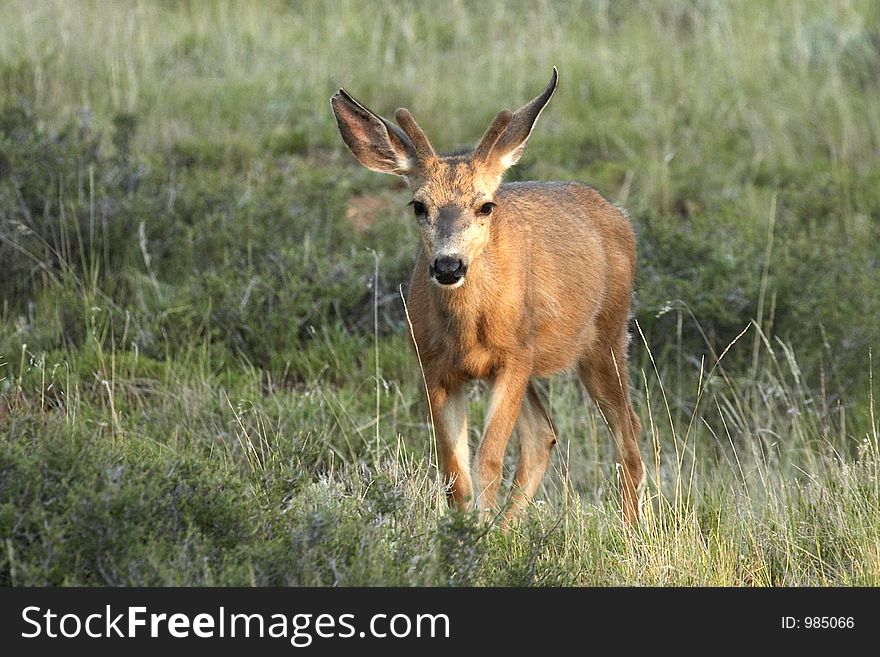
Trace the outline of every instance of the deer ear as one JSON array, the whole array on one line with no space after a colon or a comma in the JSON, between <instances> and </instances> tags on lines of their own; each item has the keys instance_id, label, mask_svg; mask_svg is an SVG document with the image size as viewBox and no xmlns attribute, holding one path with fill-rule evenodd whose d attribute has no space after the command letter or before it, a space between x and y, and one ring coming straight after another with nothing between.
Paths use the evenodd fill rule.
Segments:
<instances>
[{"instance_id":1,"label":"deer ear","mask_svg":"<svg viewBox=\"0 0 880 657\"><path fill-rule=\"evenodd\" d=\"M418 159L417 152L410 138L397 126L372 112L356 100L341 88L331 99L331 104L339 130L347 146L364 167L375 171L405 176L412 172Z\"/></svg>"},{"instance_id":2,"label":"deer ear","mask_svg":"<svg viewBox=\"0 0 880 657\"><path fill-rule=\"evenodd\" d=\"M558 80L558 71L554 66L550 82L541 94L515 112L510 117L506 127L496 140L488 158L497 162L505 169L515 164L520 158L530 135L539 116L551 98L556 88ZM495 118L497 122L501 115Z\"/></svg>"},{"instance_id":3,"label":"deer ear","mask_svg":"<svg viewBox=\"0 0 880 657\"><path fill-rule=\"evenodd\" d=\"M484 162L489 160L498 141L510 124L513 117L512 113L508 110L501 110L496 116L485 132L474 151L474 158Z\"/></svg>"}]
</instances>

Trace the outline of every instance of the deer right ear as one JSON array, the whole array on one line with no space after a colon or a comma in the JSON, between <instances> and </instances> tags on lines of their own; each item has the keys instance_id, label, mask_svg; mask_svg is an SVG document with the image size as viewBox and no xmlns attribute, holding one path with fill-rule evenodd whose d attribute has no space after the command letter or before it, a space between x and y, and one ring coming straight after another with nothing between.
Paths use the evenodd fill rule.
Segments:
<instances>
[{"instance_id":1,"label":"deer right ear","mask_svg":"<svg viewBox=\"0 0 880 657\"><path fill-rule=\"evenodd\" d=\"M551 80L541 94L512 114L506 111L500 112L484 135L475 152L476 156L484 161L497 162L503 170L516 163L520 158L530 135L538 118L555 91L558 80L558 70L553 66Z\"/></svg>"},{"instance_id":2,"label":"deer right ear","mask_svg":"<svg viewBox=\"0 0 880 657\"><path fill-rule=\"evenodd\" d=\"M341 88L331 99L331 104L338 127L345 143L362 165L374 171L405 176L412 172L417 162L416 150L410 138L397 126L370 111Z\"/></svg>"}]
</instances>

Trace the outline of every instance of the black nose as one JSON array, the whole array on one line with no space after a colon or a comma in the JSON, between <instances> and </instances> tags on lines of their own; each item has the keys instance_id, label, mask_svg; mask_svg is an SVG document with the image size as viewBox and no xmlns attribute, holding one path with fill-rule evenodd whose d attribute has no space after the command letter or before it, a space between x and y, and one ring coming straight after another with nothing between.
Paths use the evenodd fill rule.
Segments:
<instances>
[{"instance_id":1,"label":"black nose","mask_svg":"<svg viewBox=\"0 0 880 657\"><path fill-rule=\"evenodd\" d=\"M431 267L431 275L440 283L444 285L451 285L456 283L465 276L467 270L467 266L462 259L455 257L445 256L436 259Z\"/></svg>"}]
</instances>

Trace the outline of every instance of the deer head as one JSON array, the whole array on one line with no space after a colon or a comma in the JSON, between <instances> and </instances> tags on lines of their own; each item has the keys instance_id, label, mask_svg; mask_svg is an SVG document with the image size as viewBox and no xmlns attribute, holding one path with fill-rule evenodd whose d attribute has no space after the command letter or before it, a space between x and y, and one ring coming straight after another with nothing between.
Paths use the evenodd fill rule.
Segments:
<instances>
[{"instance_id":1,"label":"deer head","mask_svg":"<svg viewBox=\"0 0 880 657\"><path fill-rule=\"evenodd\" d=\"M365 167L375 171L403 176L412 190L411 208L418 225L431 281L444 289L454 289L464 284L468 268L476 262L488 244L491 219L496 207L494 197L505 171L519 160L538 117L554 93L559 75L554 67L550 82L541 94L515 112L503 110L498 113L474 148L452 155L439 155L407 109L398 109L395 114L397 125L374 113L341 88L330 100L341 135L350 150Z\"/></svg>"}]
</instances>

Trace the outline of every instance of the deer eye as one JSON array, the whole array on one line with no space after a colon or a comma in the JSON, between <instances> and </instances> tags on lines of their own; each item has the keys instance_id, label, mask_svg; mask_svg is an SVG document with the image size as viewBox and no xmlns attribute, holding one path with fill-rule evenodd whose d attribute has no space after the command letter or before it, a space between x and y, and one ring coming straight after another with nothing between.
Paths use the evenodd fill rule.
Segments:
<instances>
[{"instance_id":1,"label":"deer eye","mask_svg":"<svg viewBox=\"0 0 880 657\"><path fill-rule=\"evenodd\" d=\"M414 214L418 217L421 217L427 215L427 208L424 203L415 200L410 202L412 206Z\"/></svg>"},{"instance_id":2,"label":"deer eye","mask_svg":"<svg viewBox=\"0 0 880 657\"><path fill-rule=\"evenodd\" d=\"M480 215L487 216L491 214L493 210L497 205L491 202L487 202L480 206L477 212Z\"/></svg>"}]
</instances>

